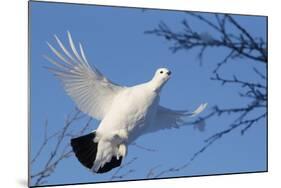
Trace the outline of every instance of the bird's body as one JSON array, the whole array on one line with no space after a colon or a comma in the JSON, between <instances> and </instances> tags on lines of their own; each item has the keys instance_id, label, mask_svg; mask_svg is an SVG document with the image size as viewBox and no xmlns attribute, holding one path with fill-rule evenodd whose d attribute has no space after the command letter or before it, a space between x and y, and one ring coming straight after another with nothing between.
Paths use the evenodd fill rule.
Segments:
<instances>
[{"instance_id":1,"label":"bird's body","mask_svg":"<svg viewBox=\"0 0 281 188\"><path fill-rule=\"evenodd\" d=\"M151 124L156 112L159 101L159 93L153 90L148 83L136 86L126 88L117 95L113 101L111 108L101 122L99 126L96 131L97 135L107 135L110 137L112 133L121 131L123 130L129 136L127 142L130 143L137 138L137 133L140 129L144 129Z\"/></svg>"},{"instance_id":2,"label":"bird's body","mask_svg":"<svg viewBox=\"0 0 281 188\"><path fill-rule=\"evenodd\" d=\"M70 33L68 33L69 42L71 49L70 53L56 36L55 37L57 42L63 52L61 53L48 43L49 47L61 62L56 61L48 57L46 58L58 68L49 68L62 82L67 93L74 101L81 111L96 119L100 120L99 127L90 134L71 139L71 144L74 152L79 161L85 166L98 173L103 173L121 165L122 159L126 156L129 144L133 142L140 136L147 133L156 132L162 129L177 128L187 122L183 118L193 116L202 112L205 108L206 104L201 105L193 112L177 110L172 110L159 105L161 89L170 78L172 72L165 68L158 69L150 81L130 87L126 87L115 84L102 75L100 71L94 67L90 66L86 58L81 44L79 44L80 54L77 51L71 37Z\"/></svg>"}]
</instances>

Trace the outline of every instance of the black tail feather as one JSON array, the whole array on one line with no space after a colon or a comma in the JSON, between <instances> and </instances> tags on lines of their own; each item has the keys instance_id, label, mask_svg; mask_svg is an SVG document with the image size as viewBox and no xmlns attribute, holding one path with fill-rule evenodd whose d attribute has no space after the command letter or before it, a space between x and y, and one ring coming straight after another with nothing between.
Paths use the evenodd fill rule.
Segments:
<instances>
[{"instance_id":1,"label":"black tail feather","mask_svg":"<svg viewBox=\"0 0 281 188\"><path fill-rule=\"evenodd\" d=\"M94 140L95 136L95 132L92 132L92 133L79 137L71 139L71 144L73 151L80 162L81 164L90 169L91 169L94 164L96 157L98 147L98 143L95 143ZM119 161L115 156L113 156L110 162L105 164L102 168L101 168L95 173L104 173L109 171L121 165L122 159L122 157L119 157Z\"/></svg>"},{"instance_id":2,"label":"black tail feather","mask_svg":"<svg viewBox=\"0 0 281 188\"><path fill-rule=\"evenodd\" d=\"M95 173L104 173L109 171L112 170L112 169L120 166L122 161L122 156L121 158L120 156L118 161L117 158L114 156L113 156L110 162L105 164L102 168L101 168Z\"/></svg>"},{"instance_id":3,"label":"black tail feather","mask_svg":"<svg viewBox=\"0 0 281 188\"><path fill-rule=\"evenodd\" d=\"M98 144L93 141L95 137L95 132L88 134L77 138L71 139L71 145L76 156L79 161L86 167L91 169L94 163L96 156L97 150L97 146Z\"/></svg>"}]
</instances>

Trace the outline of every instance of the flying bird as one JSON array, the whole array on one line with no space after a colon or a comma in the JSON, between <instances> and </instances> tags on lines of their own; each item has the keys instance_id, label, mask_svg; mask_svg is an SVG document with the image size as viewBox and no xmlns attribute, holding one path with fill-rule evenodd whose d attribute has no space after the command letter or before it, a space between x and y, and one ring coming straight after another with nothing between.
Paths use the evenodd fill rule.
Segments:
<instances>
[{"instance_id":1,"label":"flying bird","mask_svg":"<svg viewBox=\"0 0 281 188\"><path fill-rule=\"evenodd\" d=\"M129 144L134 142L137 138L147 133L156 132L163 129L176 128L186 123L185 118L194 116L202 112L206 108L207 103L201 104L195 111L191 112L184 110L173 110L159 105L160 93L164 86L171 77L171 71L166 68L161 68L157 69L152 79L144 83L129 87L116 84L107 78L95 67L89 64L80 42L77 50L70 33L67 32L70 50L68 50L58 37L54 36L60 51L47 42L47 44L56 57L57 61L47 56L44 57L56 67L48 68L54 75L60 79L66 92L73 100L79 109L90 116L101 121L97 129L86 135L71 139L71 146L78 160L86 167L97 173L105 173L121 165L122 159L126 156Z\"/></svg>"}]
</instances>

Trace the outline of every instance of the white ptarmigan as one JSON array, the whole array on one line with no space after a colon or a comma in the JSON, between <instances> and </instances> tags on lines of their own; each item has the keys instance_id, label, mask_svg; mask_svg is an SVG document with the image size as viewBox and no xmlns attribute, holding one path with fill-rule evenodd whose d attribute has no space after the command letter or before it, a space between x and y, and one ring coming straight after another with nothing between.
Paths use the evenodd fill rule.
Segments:
<instances>
[{"instance_id":1,"label":"white ptarmigan","mask_svg":"<svg viewBox=\"0 0 281 188\"><path fill-rule=\"evenodd\" d=\"M56 61L46 56L47 60L57 67L48 69L62 81L64 88L67 93L74 101L79 109L83 112L96 119L101 121L97 129L89 134L76 138L71 139L71 145L76 156L83 165L97 173L105 173L116 167L121 166L122 158L126 157L128 145L141 135L151 132L155 132L162 129L177 127L186 124L184 118L196 115L203 111L207 105L206 103L200 105L194 112L190 112L181 110L173 110L159 105L160 91L171 76L171 72L166 68L159 68L150 81L130 87L121 86L114 83L108 79L96 68L88 63L81 44L79 43L79 53L76 48L69 32L67 32L70 48L69 52L59 39L55 34L56 43L57 41L60 51L53 47L51 44L47 43L53 53L58 57Z\"/></svg>"}]
</instances>

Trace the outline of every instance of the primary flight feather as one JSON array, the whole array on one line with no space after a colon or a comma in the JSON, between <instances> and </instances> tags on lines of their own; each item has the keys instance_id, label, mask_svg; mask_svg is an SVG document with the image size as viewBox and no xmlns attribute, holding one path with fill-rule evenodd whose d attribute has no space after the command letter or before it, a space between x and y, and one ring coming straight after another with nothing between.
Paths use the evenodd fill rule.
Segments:
<instances>
[{"instance_id":1,"label":"primary flight feather","mask_svg":"<svg viewBox=\"0 0 281 188\"><path fill-rule=\"evenodd\" d=\"M47 60L54 64L55 68L49 68L50 71L62 81L64 88L67 93L74 101L79 109L83 112L96 119L101 121L97 129L86 135L71 139L71 145L76 156L83 165L97 173L103 173L121 165L122 159L126 156L128 145L136 140L141 135L163 129L176 128L186 123L185 118L194 116L200 113L206 108L207 104L202 104L193 112L169 109L159 105L160 94L161 90L165 84L171 77L171 72L166 68L159 68L155 73L152 79L148 82L130 87L121 86L114 83L108 79L96 68L88 63L82 46L79 42L79 47L77 50L69 32L67 32L70 51L66 48L57 36L54 36L60 50L57 49L47 42L47 44L56 57L56 60L46 56Z\"/></svg>"}]
</instances>

